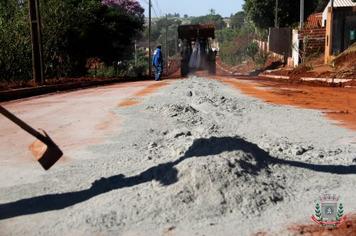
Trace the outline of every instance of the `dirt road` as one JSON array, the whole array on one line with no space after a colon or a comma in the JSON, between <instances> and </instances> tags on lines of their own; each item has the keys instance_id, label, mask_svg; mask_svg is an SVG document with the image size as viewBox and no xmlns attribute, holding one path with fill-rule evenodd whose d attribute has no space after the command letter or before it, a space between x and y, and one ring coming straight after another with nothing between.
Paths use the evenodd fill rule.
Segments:
<instances>
[{"instance_id":1,"label":"dirt road","mask_svg":"<svg viewBox=\"0 0 356 236\"><path fill-rule=\"evenodd\" d=\"M32 160L28 148L33 140L1 117L0 122L1 138L0 149L2 156L0 163L0 231L5 235L223 235L251 235L260 232L285 235L299 235L300 231L290 231L288 227L297 224L309 224L315 205L315 200L324 192L339 194L346 213L356 212L355 198L356 172L356 132L335 124L320 111L288 106L296 104L272 104L248 95L246 91L233 84L232 79L220 80L192 77L188 79L163 82L141 82L104 87L13 102L4 105L36 127L45 128L64 150L66 157L49 172L45 172Z\"/></svg>"},{"instance_id":2,"label":"dirt road","mask_svg":"<svg viewBox=\"0 0 356 236\"><path fill-rule=\"evenodd\" d=\"M34 127L45 129L63 150L65 155L53 169L60 169L62 165L68 164L75 160L84 160L90 158L90 155L86 155L85 150L88 146L105 141L109 135L119 132L121 122L120 117L114 112L122 103L128 100L133 101L138 104L142 99L142 94L149 94L169 82L162 82L158 83L150 82L134 82L120 84L98 88L88 89L65 93L43 96L3 103L4 106ZM37 181L42 176L47 175L39 167L31 152L31 146L34 142L34 138L23 131L2 116L0 116L0 125L1 129L0 136L1 141L0 146L1 157L0 186L12 186L20 183L24 184Z\"/></svg>"}]
</instances>

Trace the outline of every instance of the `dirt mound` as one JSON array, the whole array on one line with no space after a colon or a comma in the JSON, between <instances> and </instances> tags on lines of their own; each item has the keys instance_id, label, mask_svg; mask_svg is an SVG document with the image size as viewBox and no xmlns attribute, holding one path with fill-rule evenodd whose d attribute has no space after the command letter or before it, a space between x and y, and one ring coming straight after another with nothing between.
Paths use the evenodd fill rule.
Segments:
<instances>
[{"instance_id":1,"label":"dirt mound","mask_svg":"<svg viewBox=\"0 0 356 236\"><path fill-rule=\"evenodd\" d=\"M356 43L355 43L352 45L347 49L339 55L333 60L333 63L335 67L347 67L352 66L354 67L356 63Z\"/></svg>"},{"instance_id":2,"label":"dirt mound","mask_svg":"<svg viewBox=\"0 0 356 236\"><path fill-rule=\"evenodd\" d=\"M352 45L346 50L334 59L332 63L336 69L335 77L338 78L352 79L356 79L356 43Z\"/></svg>"},{"instance_id":3,"label":"dirt mound","mask_svg":"<svg viewBox=\"0 0 356 236\"><path fill-rule=\"evenodd\" d=\"M289 73L289 75L291 79L300 79L302 77L311 77L316 74L312 72L312 66L304 64L299 65L299 66Z\"/></svg>"}]
</instances>

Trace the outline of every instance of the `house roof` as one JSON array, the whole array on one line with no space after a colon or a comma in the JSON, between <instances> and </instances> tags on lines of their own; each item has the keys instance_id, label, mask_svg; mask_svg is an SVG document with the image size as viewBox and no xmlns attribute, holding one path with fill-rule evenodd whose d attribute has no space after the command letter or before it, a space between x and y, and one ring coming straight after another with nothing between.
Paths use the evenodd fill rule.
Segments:
<instances>
[{"instance_id":1,"label":"house roof","mask_svg":"<svg viewBox=\"0 0 356 236\"><path fill-rule=\"evenodd\" d=\"M356 0L354 3L353 0L334 0L334 8L349 7L356 7ZM326 25L326 21L328 9L331 5L331 0L330 0L328 4L325 8L323 12L323 17L322 26L325 27Z\"/></svg>"},{"instance_id":2,"label":"house roof","mask_svg":"<svg viewBox=\"0 0 356 236\"><path fill-rule=\"evenodd\" d=\"M356 6L356 1L354 2L351 0L334 0L334 7L338 8L339 7L351 7ZM329 7L331 4L331 0L328 5Z\"/></svg>"}]
</instances>

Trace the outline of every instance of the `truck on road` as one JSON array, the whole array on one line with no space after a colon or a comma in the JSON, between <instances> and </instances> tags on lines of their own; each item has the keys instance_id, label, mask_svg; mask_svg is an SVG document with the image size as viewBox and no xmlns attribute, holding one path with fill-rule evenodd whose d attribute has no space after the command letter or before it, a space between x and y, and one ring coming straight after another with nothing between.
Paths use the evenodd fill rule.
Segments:
<instances>
[{"instance_id":1,"label":"truck on road","mask_svg":"<svg viewBox=\"0 0 356 236\"><path fill-rule=\"evenodd\" d=\"M213 41L215 38L215 29L214 25L208 24L199 24L197 25L182 25L178 27L178 36L180 40L181 60L181 75L185 76L192 72L199 70L208 70L210 74L216 74L216 51L212 47Z\"/></svg>"}]
</instances>

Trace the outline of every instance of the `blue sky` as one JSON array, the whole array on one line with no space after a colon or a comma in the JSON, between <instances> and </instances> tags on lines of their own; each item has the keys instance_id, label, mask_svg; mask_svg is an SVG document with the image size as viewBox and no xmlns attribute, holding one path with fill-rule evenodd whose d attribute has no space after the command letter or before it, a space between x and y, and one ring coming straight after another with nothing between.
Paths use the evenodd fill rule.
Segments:
<instances>
[{"instance_id":1,"label":"blue sky","mask_svg":"<svg viewBox=\"0 0 356 236\"><path fill-rule=\"evenodd\" d=\"M179 13L182 15L187 14L190 16L196 16L205 15L209 13L209 9L215 9L217 13L223 16L230 16L231 14L241 10L244 0L152 0L153 7L154 7L158 15L162 15L166 13ZM147 0L138 0L145 9L145 14L148 15L147 11L148 7ZM152 11L153 18L155 16L154 10Z\"/></svg>"}]
</instances>

